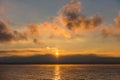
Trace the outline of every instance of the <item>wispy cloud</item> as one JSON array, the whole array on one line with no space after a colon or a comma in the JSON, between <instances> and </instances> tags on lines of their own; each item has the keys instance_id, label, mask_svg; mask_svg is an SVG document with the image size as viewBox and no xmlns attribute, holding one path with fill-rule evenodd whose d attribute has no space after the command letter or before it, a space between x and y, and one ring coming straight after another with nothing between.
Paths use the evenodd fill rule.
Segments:
<instances>
[{"instance_id":1,"label":"wispy cloud","mask_svg":"<svg viewBox=\"0 0 120 80\"><path fill-rule=\"evenodd\" d=\"M43 50L39 49L6 49L4 50L0 50L0 57L4 57L17 56L27 56L40 55L41 54L42 56L43 52L44 54L48 52L46 52L42 49Z\"/></svg>"},{"instance_id":2,"label":"wispy cloud","mask_svg":"<svg viewBox=\"0 0 120 80\"><path fill-rule=\"evenodd\" d=\"M115 20L114 18L115 24L116 25L106 26L108 25L104 26L101 30L101 33L104 38L110 37L114 38L118 40L120 40L120 13L117 18L116 16Z\"/></svg>"},{"instance_id":3,"label":"wispy cloud","mask_svg":"<svg viewBox=\"0 0 120 80\"><path fill-rule=\"evenodd\" d=\"M115 22L118 27L120 27L120 13L119 11L118 17L114 19Z\"/></svg>"}]
</instances>

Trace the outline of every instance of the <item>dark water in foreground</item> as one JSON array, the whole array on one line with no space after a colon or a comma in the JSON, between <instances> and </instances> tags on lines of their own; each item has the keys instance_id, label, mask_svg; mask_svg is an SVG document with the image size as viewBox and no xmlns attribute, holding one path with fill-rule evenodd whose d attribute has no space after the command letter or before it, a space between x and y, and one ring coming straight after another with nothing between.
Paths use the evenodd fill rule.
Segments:
<instances>
[{"instance_id":1,"label":"dark water in foreground","mask_svg":"<svg viewBox=\"0 0 120 80\"><path fill-rule=\"evenodd\" d=\"M0 80L120 80L120 65L0 65Z\"/></svg>"}]
</instances>

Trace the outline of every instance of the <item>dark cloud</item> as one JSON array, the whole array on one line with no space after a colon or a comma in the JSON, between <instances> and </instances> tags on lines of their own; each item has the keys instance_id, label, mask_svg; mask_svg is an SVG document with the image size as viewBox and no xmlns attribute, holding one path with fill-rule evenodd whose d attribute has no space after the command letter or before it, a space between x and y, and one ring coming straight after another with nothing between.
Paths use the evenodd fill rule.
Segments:
<instances>
[{"instance_id":1,"label":"dark cloud","mask_svg":"<svg viewBox=\"0 0 120 80\"><path fill-rule=\"evenodd\" d=\"M1 21L0 22L0 42L5 42L10 41L15 38L14 37L14 36L11 30L12 29L9 29L6 25L6 24Z\"/></svg>"},{"instance_id":2,"label":"dark cloud","mask_svg":"<svg viewBox=\"0 0 120 80\"><path fill-rule=\"evenodd\" d=\"M3 50L0 50L0 57L4 57L17 56L32 56L38 54L39 54L43 51L42 50L30 49L24 49L26 50L22 49L12 49L14 50L10 49L6 50L7 49Z\"/></svg>"},{"instance_id":3,"label":"dark cloud","mask_svg":"<svg viewBox=\"0 0 120 80\"><path fill-rule=\"evenodd\" d=\"M0 50L0 54L5 53L14 53L21 52L19 53L24 52L40 52L40 50Z\"/></svg>"},{"instance_id":4,"label":"dark cloud","mask_svg":"<svg viewBox=\"0 0 120 80\"><path fill-rule=\"evenodd\" d=\"M91 17L87 17L82 14L81 7L81 3L78 1L73 1L69 3L64 6L63 7L60 11L59 14L59 16L57 17L60 23L65 26L70 30L83 29L87 30L96 28L97 27L102 23L102 17L98 14L94 15L96 16Z\"/></svg>"},{"instance_id":5,"label":"dark cloud","mask_svg":"<svg viewBox=\"0 0 120 80\"><path fill-rule=\"evenodd\" d=\"M9 27L2 21L0 21L0 43L5 42L18 41L16 40L26 39L26 36L23 34L17 31L10 29L10 27Z\"/></svg>"}]
</instances>

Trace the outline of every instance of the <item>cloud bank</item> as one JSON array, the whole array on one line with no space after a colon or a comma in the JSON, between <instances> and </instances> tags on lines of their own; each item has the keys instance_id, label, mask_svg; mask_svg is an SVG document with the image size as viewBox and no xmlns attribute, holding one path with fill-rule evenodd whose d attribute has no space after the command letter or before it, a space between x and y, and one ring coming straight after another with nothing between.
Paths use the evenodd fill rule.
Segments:
<instances>
[{"instance_id":1,"label":"cloud bank","mask_svg":"<svg viewBox=\"0 0 120 80\"><path fill-rule=\"evenodd\" d=\"M33 24L33 23L27 25L24 29L20 31L11 29L8 25L1 20L0 21L0 43L5 42L18 41L22 40L26 40L33 39L31 40L35 43L40 43L41 38L42 40L41 36L44 37L42 36L49 38L58 38L60 37L69 39L72 38L81 37L76 35L80 35L87 34L89 32L95 31L97 30L101 33L100 36L105 37L105 38L110 37L119 39L120 37L120 15L116 18L114 19L115 23L116 24L111 26L105 25L103 24L103 20L101 15L100 14L96 14L93 16L86 16L82 13L81 2L77 1L70 1L70 2L66 4L59 10L58 15L53 17L51 20L52 21L46 21L42 23L37 24ZM75 37L73 36L77 36Z\"/></svg>"}]
</instances>

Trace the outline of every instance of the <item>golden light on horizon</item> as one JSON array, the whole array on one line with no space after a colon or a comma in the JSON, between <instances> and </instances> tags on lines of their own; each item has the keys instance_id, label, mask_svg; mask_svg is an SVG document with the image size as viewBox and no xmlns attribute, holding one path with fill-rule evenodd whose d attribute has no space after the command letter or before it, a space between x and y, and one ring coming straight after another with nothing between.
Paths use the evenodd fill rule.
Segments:
<instances>
[{"instance_id":1,"label":"golden light on horizon","mask_svg":"<svg viewBox=\"0 0 120 80\"><path fill-rule=\"evenodd\" d=\"M59 58L59 53L57 49L55 54L57 58L58 56Z\"/></svg>"},{"instance_id":2,"label":"golden light on horizon","mask_svg":"<svg viewBox=\"0 0 120 80\"><path fill-rule=\"evenodd\" d=\"M56 56L60 55L58 54L60 53L56 52Z\"/></svg>"},{"instance_id":3,"label":"golden light on horizon","mask_svg":"<svg viewBox=\"0 0 120 80\"><path fill-rule=\"evenodd\" d=\"M46 47L47 49L53 51L55 56L58 57L60 53L59 52L58 48L54 47L50 48L51 47Z\"/></svg>"}]
</instances>

